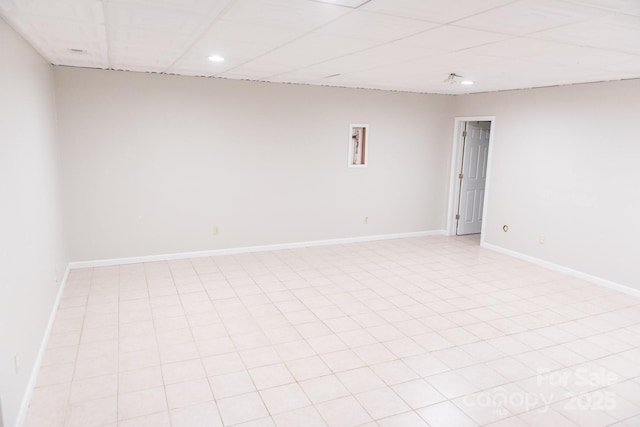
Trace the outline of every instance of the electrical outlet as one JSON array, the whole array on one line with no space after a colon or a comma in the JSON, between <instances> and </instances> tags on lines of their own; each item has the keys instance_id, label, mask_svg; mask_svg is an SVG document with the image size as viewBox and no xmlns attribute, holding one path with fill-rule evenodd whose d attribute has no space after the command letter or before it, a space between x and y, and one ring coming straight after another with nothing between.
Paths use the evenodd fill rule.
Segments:
<instances>
[{"instance_id":1,"label":"electrical outlet","mask_svg":"<svg viewBox=\"0 0 640 427\"><path fill-rule=\"evenodd\" d=\"M369 220L368 216L365 216L363 219L363 223L366 224L370 223L369 222Z\"/></svg>"},{"instance_id":2,"label":"electrical outlet","mask_svg":"<svg viewBox=\"0 0 640 427\"><path fill-rule=\"evenodd\" d=\"M214 226L212 230L212 234L215 235L219 235L219 228L218 226Z\"/></svg>"},{"instance_id":3,"label":"electrical outlet","mask_svg":"<svg viewBox=\"0 0 640 427\"><path fill-rule=\"evenodd\" d=\"M20 365L18 356L16 353L14 356L14 369L16 374L18 374L20 369Z\"/></svg>"}]
</instances>

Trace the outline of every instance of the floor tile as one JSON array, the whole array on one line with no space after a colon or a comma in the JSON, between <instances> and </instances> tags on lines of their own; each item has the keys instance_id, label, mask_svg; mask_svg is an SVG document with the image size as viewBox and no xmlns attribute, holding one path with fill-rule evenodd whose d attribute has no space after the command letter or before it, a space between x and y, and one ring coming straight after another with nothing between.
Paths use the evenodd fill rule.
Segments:
<instances>
[{"instance_id":1,"label":"floor tile","mask_svg":"<svg viewBox=\"0 0 640 427\"><path fill-rule=\"evenodd\" d=\"M258 390L266 389L286 384L296 382L285 364L281 363L273 365L266 366L249 370L252 379Z\"/></svg>"},{"instance_id":2,"label":"floor tile","mask_svg":"<svg viewBox=\"0 0 640 427\"><path fill-rule=\"evenodd\" d=\"M419 378L419 375L412 370L405 364L401 361L391 361L371 366L371 368L377 376L383 380L388 385L398 384Z\"/></svg>"},{"instance_id":3,"label":"floor tile","mask_svg":"<svg viewBox=\"0 0 640 427\"><path fill-rule=\"evenodd\" d=\"M428 377L426 380L443 395L449 399L451 399L475 392L477 388L458 373L453 371L447 372Z\"/></svg>"},{"instance_id":4,"label":"floor tile","mask_svg":"<svg viewBox=\"0 0 640 427\"><path fill-rule=\"evenodd\" d=\"M245 370L243 362L238 353L232 352L234 353L228 353L202 358L203 365L208 376L214 376L226 374Z\"/></svg>"},{"instance_id":5,"label":"floor tile","mask_svg":"<svg viewBox=\"0 0 640 427\"><path fill-rule=\"evenodd\" d=\"M378 389L354 395L368 413L376 420L408 411L411 409L396 393L389 388Z\"/></svg>"},{"instance_id":6,"label":"floor tile","mask_svg":"<svg viewBox=\"0 0 640 427\"><path fill-rule=\"evenodd\" d=\"M164 387L156 387L154 388L128 393L118 395L118 416L119 420L124 420L167 410L167 405Z\"/></svg>"},{"instance_id":7,"label":"floor tile","mask_svg":"<svg viewBox=\"0 0 640 427\"><path fill-rule=\"evenodd\" d=\"M353 350L348 349L340 351L323 354L321 356L322 359L331 370L335 373L362 367L366 365L356 354Z\"/></svg>"},{"instance_id":8,"label":"floor tile","mask_svg":"<svg viewBox=\"0 0 640 427\"><path fill-rule=\"evenodd\" d=\"M425 377L448 371L451 369L432 354L428 353L407 357L402 359L403 362L415 372L421 376Z\"/></svg>"},{"instance_id":9,"label":"floor tile","mask_svg":"<svg viewBox=\"0 0 640 427\"><path fill-rule=\"evenodd\" d=\"M350 395L350 393L338 379L336 376L332 375L325 376L316 378L301 382L300 384L306 394L314 404Z\"/></svg>"},{"instance_id":10,"label":"floor tile","mask_svg":"<svg viewBox=\"0 0 640 427\"><path fill-rule=\"evenodd\" d=\"M479 390L482 390L495 387L509 382L509 380L492 369L485 365L474 365L456 370L455 372L459 374Z\"/></svg>"},{"instance_id":11,"label":"floor tile","mask_svg":"<svg viewBox=\"0 0 640 427\"><path fill-rule=\"evenodd\" d=\"M245 371L240 371L234 373L210 377L209 382L215 398L218 399L244 394L255 391L255 386L249 374Z\"/></svg>"},{"instance_id":12,"label":"floor tile","mask_svg":"<svg viewBox=\"0 0 640 427\"><path fill-rule=\"evenodd\" d=\"M349 390L353 394L369 391L385 387L385 384L369 367L365 367L336 374L340 380Z\"/></svg>"},{"instance_id":13,"label":"floor tile","mask_svg":"<svg viewBox=\"0 0 640 427\"><path fill-rule=\"evenodd\" d=\"M257 419L268 416L267 410L259 394L254 392L238 396L222 399L216 401L222 420L225 425L232 425Z\"/></svg>"},{"instance_id":14,"label":"floor tile","mask_svg":"<svg viewBox=\"0 0 640 427\"><path fill-rule=\"evenodd\" d=\"M234 427L276 427L272 417L269 416L257 419L234 425Z\"/></svg>"},{"instance_id":15,"label":"floor tile","mask_svg":"<svg viewBox=\"0 0 640 427\"><path fill-rule=\"evenodd\" d=\"M205 402L213 400L213 395L209 383L206 379L196 380L197 381L184 382L168 385L165 386L167 400L169 408L173 409Z\"/></svg>"},{"instance_id":16,"label":"floor tile","mask_svg":"<svg viewBox=\"0 0 640 427\"><path fill-rule=\"evenodd\" d=\"M357 356L367 364L370 365L391 361L397 359L397 357L381 344L373 344L353 349Z\"/></svg>"},{"instance_id":17,"label":"floor tile","mask_svg":"<svg viewBox=\"0 0 640 427\"><path fill-rule=\"evenodd\" d=\"M308 337L307 341L312 348L319 354L331 353L347 349L346 344L339 339L336 335L333 334L329 335L317 337L309 338Z\"/></svg>"},{"instance_id":18,"label":"floor tile","mask_svg":"<svg viewBox=\"0 0 640 427\"><path fill-rule=\"evenodd\" d=\"M33 391L29 407L29 413L43 417L51 416L53 418L60 418L64 419L64 417L68 411L69 400L71 385L70 383L63 383L50 386L36 387ZM42 421L46 423L46 418Z\"/></svg>"},{"instance_id":19,"label":"floor tile","mask_svg":"<svg viewBox=\"0 0 640 427\"><path fill-rule=\"evenodd\" d=\"M309 358L299 359L287 362L286 364L289 370L297 381L301 381L326 375L331 374L331 370L319 356L315 356Z\"/></svg>"},{"instance_id":20,"label":"floor tile","mask_svg":"<svg viewBox=\"0 0 640 427\"><path fill-rule=\"evenodd\" d=\"M314 407L310 406L307 407L293 410L274 415L273 418L276 426L281 427L328 427L328 426L319 413Z\"/></svg>"},{"instance_id":21,"label":"floor tile","mask_svg":"<svg viewBox=\"0 0 640 427\"><path fill-rule=\"evenodd\" d=\"M80 402L100 398L104 398L117 395L118 391L118 378L116 374L89 378L72 382L69 401L72 403Z\"/></svg>"},{"instance_id":22,"label":"floor tile","mask_svg":"<svg viewBox=\"0 0 640 427\"><path fill-rule=\"evenodd\" d=\"M384 344L393 354L400 358L412 356L424 353L425 349L419 345L413 340L409 338L402 338L386 342Z\"/></svg>"},{"instance_id":23,"label":"floor tile","mask_svg":"<svg viewBox=\"0 0 640 427\"><path fill-rule=\"evenodd\" d=\"M223 425L216 404L213 402L206 402L198 404L179 408L171 410L170 418L171 418L171 427L222 427Z\"/></svg>"},{"instance_id":24,"label":"floor tile","mask_svg":"<svg viewBox=\"0 0 640 427\"><path fill-rule=\"evenodd\" d=\"M458 408L450 402L444 402L417 410L418 414L431 426L448 427L474 427L477 425Z\"/></svg>"},{"instance_id":25,"label":"floor tile","mask_svg":"<svg viewBox=\"0 0 640 427\"><path fill-rule=\"evenodd\" d=\"M304 340L298 340L279 344L275 346L276 350L284 362L303 358L306 358L317 355L313 348Z\"/></svg>"},{"instance_id":26,"label":"floor tile","mask_svg":"<svg viewBox=\"0 0 640 427\"><path fill-rule=\"evenodd\" d=\"M427 423L418 415L414 412L408 412L396 415L384 419L378 420L378 425L381 427L429 427Z\"/></svg>"},{"instance_id":27,"label":"floor tile","mask_svg":"<svg viewBox=\"0 0 640 427\"><path fill-rule=\"evenodd\" d=\"M299 385L294 383L259 391L262 399L271 415L307 406L311 404L307 396Z\"/></svg>"},{"instance_id":28,"label":"floor tile","mask_svg":"<svg viewBox=\"0 0 640 427\"><path fill-rule=\"evenodd\" d=\"M248 369L275 364L281 362L281 360L277 352L274 347L269 346L267 347L262 347L240 351L240 355L245 365Z\"/></svg>"},{"instance_id":29,"label":"floor tile","mask_svg":"<svg viewBox=\"0 0 640 427\"><path fill-rule=\"evenodd\" d=\"M371 418L358 401L352 396L351 396L321 403L315 406L330 427L352 427L359 426L367 422L371 421Z\"/></svg>"},{"instance_id":30,"label":"floor tile","mask_svg":"<svg viewBox=\"0 0 640 427\"><path fill-rule=\"evenodd\" d=\"M160 353L156 348L145 348L147 349L138 350L119 354L119 359L112 364L114 365L113 369L117 368L119 372L142 369L155 366L159 366L161 364ZM94 367L89 366L87 371L96 372Z\"/></svg>"},{"instance_id":31,"label":"floor tile","mask_svg":"<svg viewBox=\"0 0 640 427\"><path fill-rule=\"evenodd\" d=\"M75 366L74 363L57 364L40 368L37 384L38 387L46 386L65 383L70 383L74 377L74 370ZM113 373L113 371L107 371L102 374L108 374ZM80 378L85 378L93 375L85 375Z\"/></svg>"},{"instance_id":32,"label":"floor tile","mask_svg":"<svg viewBox=\"0 0 640 427\"><path fill-rule=\"evenodd\" d=\"M496 427L602 425L636 425L640 412L637 397L640 393L640 300L478 247L478 236L425 237L72 270L50 335L24 426L52 425L116 427L137 425L281 427L286 426L357 426L492 425ZM571 410L562 406L574 392L585 402L607 392L615 393L617 406L603 411ZM539 398L534 404L521 398Z\"/></svg>"},{"instance_id":33,"label":"floor tile","mask_svg":"<svg viewBox=\"0 0 640 427\"><path fill-rule=\"evenodd\" d=\"M445 396L444 396L429 383L421 379L411 381L393 386L392 388L412 409L417 409L447 400Z\"/></svg>"},{"instance_id":34,"label":"floor tile","mask_svg":"<svg viewBox=\"0 0 640 427\"><path fill-rule=\"evenodd\" d=\"M162 412L124 420L118 423L118 427L171 427L171 423L170 421L168 412L164 411L166 412Z\"/></svg>"},{"instance_id":35,"label":"floor tile","mask_svg":"<svg viewBox=\"0 0 640 427\"><path fill-rule=\"evenodd\" d=\"M118 376L118 391L122 394L157 387L163 385L163 378L161 368L159 365L154 367L146 368L122 372Z\"/></svg>"},{"instance_id":36,"label":"floor tile","mask_svg":"<svg viewBox=\"0 0 640 427\"><path fill-rule=\"evenodd\" d=\"M64 426L77 427L88 427L97 426L110 423L116 423L118 416L118 404L116 396L106 398L98 399L72 404L69 409L68 419Z\"/></svg>"},{"instance_id":37,"label":"floor tile","mask_svg":"<svg viewBox=\"0 0 640 427\"><path fill-rule=\"evenodd\" d=\"M162 370L164 382L167 385L205 378L206 375L200 358L191 360L171 363L170 364L162 365Z\"/></svg>"}]
</instances>

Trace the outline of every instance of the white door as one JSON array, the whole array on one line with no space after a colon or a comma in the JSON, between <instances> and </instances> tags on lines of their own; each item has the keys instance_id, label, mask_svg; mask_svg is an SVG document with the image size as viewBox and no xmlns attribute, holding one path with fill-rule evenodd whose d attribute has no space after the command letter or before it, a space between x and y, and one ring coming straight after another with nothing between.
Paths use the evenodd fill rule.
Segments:
<instances>
[{"instance_id":1,"label":"white door","mask_svg":"<svg viewBox=\"0 0 640 427\"><path fill-rule=\"evenodd\" d=\"M491 122L467 122L465 126L461 172L459 176L460 182L460 191L457 216L456 214L457 225L456 234L460 235L481 233L483 214L483 203L486 181L489 141Z\"/></svg>"}]
</instances>

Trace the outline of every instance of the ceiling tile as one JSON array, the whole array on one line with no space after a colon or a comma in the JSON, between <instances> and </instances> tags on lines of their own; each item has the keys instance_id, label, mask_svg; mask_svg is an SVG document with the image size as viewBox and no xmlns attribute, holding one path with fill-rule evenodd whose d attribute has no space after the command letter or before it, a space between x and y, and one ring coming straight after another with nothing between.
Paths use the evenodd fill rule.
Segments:
<instances>
[{"instance_id":1,"label":"ceiling tile","mask_svg":"<svg viewBox=\"0 0 640 427\"><path fill-rule=\"evenodd\" d=\"M458 27L449 25L445 25L404 39L398 42L399 45L436 49L447 51L457 51L506 39L512 37L507 35Z\"/></svg>"},{"instance_id":2,"label":"ceiling tile","mask_svg":"<svg viewBox=\"0 0 640 427\"><path fill-rule=\"evenodd\" d=\"M640 70L640 55L633 55L625 53L607 51L593 48L576 46L527 38L514 38L509 40L480 47L470 50L470 53L505 58L527 60L578 68L586 67L592 69L627 72Z\"/></svg>"},{"instance_id":3,"label":"ceiling tile","mask_svg":"<svg viewBox=\"0 0 640 427\"><path fill-rule=\"evenodd\" d=\"M356 8L369 1L370 0L313 0L319 2L348 7L352 8Z\"/></svg>"},{"instance_id":4,"label":"ceiling tile","mask_svg":"<svg viewBox=\"0 0 640 427\"><path fill-rule=\"evenodd\" d=\"M271 63L284 65L292 67L303 67L326 61L327 60L372 47L376 44L370 41L359 39L312 33L306 36L273 51L253 61L252 64L265 63Z\"/></svg>"},{"instance_id":5,"label":"ceiling tile","mask_svg":"<svg viewBox=\"0 0 640 427\"><path fill-rule=\"evenodd\" d=\"M417 20L356 10L329 23L317 31L318 33L357 38L381 42L393 41L436 27L438 24Z\"/></svg>"},{"instance_id":6,"label":"ceiling tile","mask_svg":"<svg viewBox=\"0 0 640 427\"><path fill-rule=\"evenodd\" d=\"M265 49L258 46L236 42L237 43L224 43L224 45L212 45L211 48L203 46L194 47L190 52L184 55L169 68L165 72L174 73L179 73L181 69L198 70L203 75L218 75L230 69L240 66L265 52ZM207 58L213 55L218 55L224 58L224 62L212 62Z\"/></svg>"},{"instance_id":7,"label":"ceiling tile","mask_svg":"<svg viewBox=\"0 0 640 427\"><path fill-rule=\"evenodd\" d=\"M625 15L613 15L597 20L584 23L580 23L535 34L533 37L548 40L556 41L617 51L640 54L640 17Z\"/></svg>"},{"instance_id":8,"label":"ceiling tile","mask_svg":"<svg viewBox=\"0 0 640 427\"><path fill-rule=\"evenodd\" d=\"M307 0L238 0L225 16L227 20L270 26L308 31L325 24L351 11L349 8Z\"/></svg>"},{"instance_id":9,"label":"ceiling tile","mask_svg":"<svg viewBox=\"0 0 640 427\"><path fill-rule=\"evenodd\" d=\"M266 61L261 61L259 62L245 64L220 74L219 77L232 78L264 80L272 76L282 74L293 70L293 67L280 64L267 63Z\"/></svg>"},{"instance_id":10,"label":"ceiling tile","mask_svg":"<svg viewBox=\"0 0 640 427\"><path fill-rule=\"evenodd\" d=\"M360 9L392 15L424 20L441 23L447 23L510 3L514 0L449 0L445 1L437 0L373 0L360 8Z\"/></svg>"},{"instance_id":11,"label":"ceiling tile","mask_svg":"<svg viewBox=\"0 0 640 427\"><path fill-rule=\"evenodd\" d=\"M0 0L0 14L53 64L243 79L439 93L465 93L640 77L640 0L372 0L355 9L360 0L336 0L340 5L313 0ZM444 79L453 72L477 81L471 88L444 84ZM215 63L206 59L214 53L224 56L225 62ZM81 55L71 49L82 49Z\"/></svg>"},{"instance_id":12,"label":"ceiling tile","mask_svg":"<svg viewBox=\"0 0 640 427\"><path fill-rule=\"evenodd\" d=\"M10 11L19 11L21 14L42 20L53 20L78 23L83 24L104 24L102 3L98 1L74 0L58 0L54 1L46 0L32 0L28 1L8 0L4 0L0 2L0 10L4 9L8 15Z\"/></svg>"},{"instance_id":13,"label":"ceiling tile","mask_svg":"<svg viewBox=\"0 0 640 427\"><path fill-rule=\"evenodd\" d=\"M347 55L305 68L298 70L302 73L311 73L321 78L338 74L343 74L375 68L387 66L436 55L444 53L444 51L439 50L400 45L396 42L377 46L367 50Z\"/></svg>"},{"instance_id":14,"label":"ceiling tile","mask_svg":"<svg viewBox=\"0 0 640 427\"><path fill-rule=\"evenodd\" d=\"M603 9L626 14L640 15L640 2L636 0L567 0L573 3L594 7L602 8Z\"/></svg>"},{"instance_id":15,"label":"ceiling tile","mask_svg":"<svg viewBox=\"0 0 640 427\"><path fill-rule=\"evenodd\" d=\"M284 44L305 34L298 30L282 27L241 22L231 21L226 19L222 19L213 26L208 32L204 34L200 40L200 44L214 43L221 41L225 41L247 43L266 45L274 47Z\"/></svg>"},{"instance_id":16,"label":"ceiling tile","mask_svg":"<svg viewBox=\"0 0 640 427\"><path fill-rule=\"evenodd\" d=\"M142 30L134 28L114 27L109 30L109 37L112 50L117 50L126 51L130 49L137 50L144 50L153 51L158 53L169 50L173 51L184 47L188 37L178 37L174 34L166 32Z\"/></svg>"},{"instance_id":17,"label":"ceiling tile","mask_svg":"<svg viewBox=\"0 0 640 427\"><path fill-rule=\"evenodd\" d=\"M185 52L219 16L230 0L205 1L201 0L187 0L183 2L168 0L153 1L147 0L139 0L135 2L120 0L114 0L107 3L107 14L108 36L110 44L110 62L112 67L118 69L135 69L139 67L144 71L164 72L182 56Z\"/></svg>"},{"instance_id":18,"label":"ceiling tile","mask_svg":"<svg viewBox=\"0 0 640 427\"><path fill-rule=\"evenodd\" d=\"M321 80L313 83L327 85L342 85L350 87L373 88L382 88L388 90L441 93L454 93L454 90L448 85L439 80L440 76L436 74L417 74L410 70L405 69L401 67L390 67L384 70L372 70L347 74Z\"/></svg>"},{"instance_id":19,"label":"ceiling tile","mask_svg":"<svg viewBox=\"0 0 640 427\"><path fill-rule=\"evenodd\" d=\"M35 0L28 2L21 1L0 0L0 14L6 17L17 30L48 60L52 63L87 67L108 68L106 40L106 34L104 30L102 8L101 4L83 2L78 0L73 0L60 1L59 7L54 7L53 3L42 0ZM69 49L78 49L86 51L81 55L71 53Z\"/></svg>"},{"instance_id":20,"label":"ceiling tile","mask_svg":"<svg viewBox=\"0 0 640 427\"><path fill-rule=\"evenodd\" d=\"M172 72L178 72L183 69L193 70L197 69L204 75L217 75L267 53L299 37L301 32L296 30L278 27L228 21L223 19L217 23L186 53L167 71ZM226 59L223 63L213 63L206 58L214 54L221 55Z\"/></svg>"},{"instance_id":21,"label":"ceiling tile","mask_svg":"<svg viewBox=\"0 0 640 427\"><path fill-rule=\"evenodd\" d=\"M412 68L417 73L436 73L442 77L437 80L444 80L450 73L454 73L475 81L475 77L472 72L477 69L494 69L499 66L495 58L489 56L474 54L463 51L450 53L403 63L404 67Z\"/></svg>"},{"instance_id":22,"label":"ceiling tile","mask_svg":"<svg viewBox=\"0 0 640 427\"><path fill-rule=\"evenodd\" d=\"M42 50L47 50L48 58L52 63L57 64L84 66L94 66L107 67L106 38L104 26L100 25L87 25L57 22L53 20L30 20L27 29L31 36L31 41ZM70 49L77 49L86 51L84 55L71 54ZM73 64L65 62L65 58L71 60Z\"/></svg>"},{"instance_id":23,"label":"ceiling tile","mask_svg":"<svg viewBox=\"0 0 640 427\"><path fill-rule=\"evenodd\" d=\"M121 28L130 28L138 30L143 30L179 34L183 37L188 37L191 33L202 21L203 17L195 11L186 9L165 7L154 5L152 6L141 3L116 1L114 2L106 2L108 13L107 17L109 26Z\"/></svg>"},{"instance_id":24,"label":"ceiling tile","mask_svg":"<svg viewBox=\"0 0 640 427\"><path fill-rule=\"evenodd\" d=\"M176 37L170 33L165 33L154 31L147 31L131 29L123 29L119 28L110 30L110 63L112 68L119 69L136 69L134 63L140 65L144 64L148 66L153 64L154 71L162 72L180 56L183 48L187 44L188 39L184 37ZM149 70L146 66L144 70Z\"/></svg>"},{"instance_id":25,"label":"ceiling tile","mask_svg":"<svg viewBox=\"0 0 640 427\"><path fill-rule=\"evenodd\" d=\"M599 9L583 6L559 0L523 0L483 13L456 22L456 25L470 28L516 35L528 34L605 15L607 13Z\"/></svg>"}]
</instances>

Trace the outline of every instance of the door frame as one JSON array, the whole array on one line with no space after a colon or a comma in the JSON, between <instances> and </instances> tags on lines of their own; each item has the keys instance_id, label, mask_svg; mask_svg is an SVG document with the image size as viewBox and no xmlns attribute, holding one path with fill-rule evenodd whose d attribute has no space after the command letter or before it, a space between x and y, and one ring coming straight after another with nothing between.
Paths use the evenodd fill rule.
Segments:
<instances>
[{"instance_id":1,"label":"door frame","mask_svg":"<svg viewBox=\"0 0 640 427\"><path fill-rule=\"evenodd\" d=\"M455 217L460 194L459 175L462 164L463 148L463 134L465 122L484 121L491 122L488 154L485 190L483 201L483 217L481 229L481 245L485 240L485 229L488 215L487 202L490 189L493 145L495 132L496 120L496 116L463 116L454 118L454 126L450 174L450 184L446 231L447 236L456 236L456 222Z\"/></svg>"}]
</instances>

